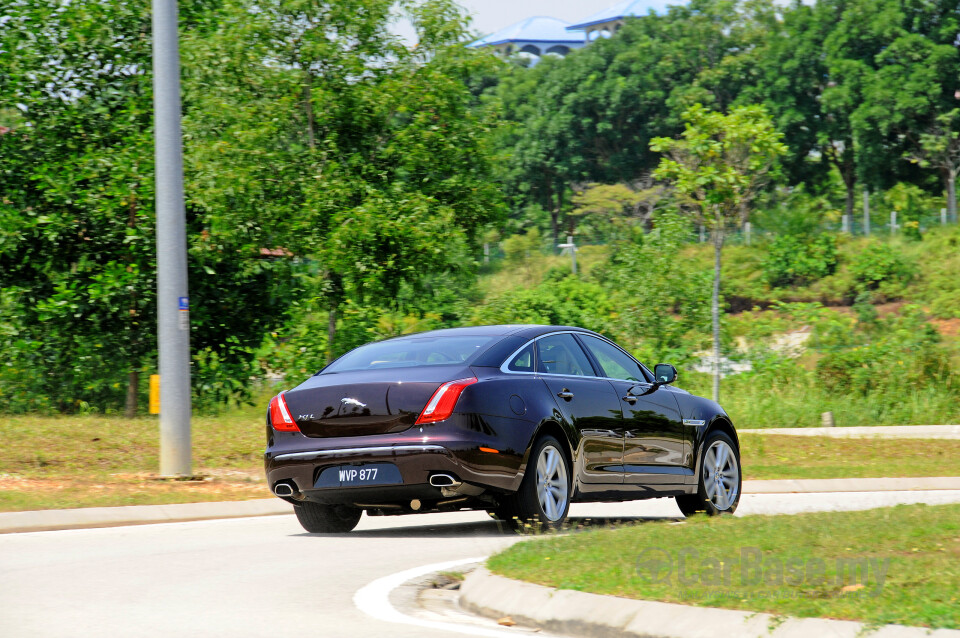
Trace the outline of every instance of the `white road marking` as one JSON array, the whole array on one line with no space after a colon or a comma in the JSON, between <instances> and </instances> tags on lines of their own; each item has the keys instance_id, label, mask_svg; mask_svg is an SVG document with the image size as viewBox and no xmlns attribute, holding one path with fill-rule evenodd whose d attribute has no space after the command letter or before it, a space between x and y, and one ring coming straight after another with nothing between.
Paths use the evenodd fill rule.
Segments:
<instances>
[{"instance_id":1,"label":"white road marking","mask_svg":"<svg viewBox=\"0 0 960 638\"><path fill-rule=\"evenodd\" d=\"M475 557L417 567L383 577L373 581L357 591L353 599L356 607L369 616L385 622L413 625L429 629L453 633L502 638L509 636L516 638L517 633L506 630L499 630L453 623L426 620L406 615L394 608L389 599L391 592L408 581L428 574L451 569L467 564L482 562L487 557Z\"/></svg>"}]
</instances>

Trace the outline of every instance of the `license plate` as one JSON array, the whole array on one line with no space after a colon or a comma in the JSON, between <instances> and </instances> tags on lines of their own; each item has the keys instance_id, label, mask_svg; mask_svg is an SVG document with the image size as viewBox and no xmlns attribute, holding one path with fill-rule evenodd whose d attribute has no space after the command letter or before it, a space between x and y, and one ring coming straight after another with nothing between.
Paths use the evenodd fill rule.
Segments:
<instances>
[{"instance_id":1,"label":"license plate","mask_svg":"<svg viewBox=\"0 0 960 638\"><path fill-rule=\"evenodd\" d=\"M354 465L344 465L326 468L320 474L315 484L314 488L341 487L358 487L402 484L403 480L397 467L391 463L370 463Z\"/></svg>"}]
</instances>

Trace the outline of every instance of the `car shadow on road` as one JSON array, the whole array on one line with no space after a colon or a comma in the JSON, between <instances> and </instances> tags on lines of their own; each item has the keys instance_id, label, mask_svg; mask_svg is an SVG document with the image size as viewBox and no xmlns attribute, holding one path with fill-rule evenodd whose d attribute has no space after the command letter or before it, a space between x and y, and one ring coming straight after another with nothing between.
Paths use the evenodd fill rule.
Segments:
<instances>
[{"instance_id":1,"label":"car shadow on road","mask_svg":"<svg viewBox=\"0 0 960 638\"><path fill-rule=\"evenodd\" d=\"M500 521L490 520L473 522L401 526L384 528L355 530L351 532L338 534L320 534L300 533L293 536L341 537L346 538L435 538L521 536L536 536L541 534L532 529L526 533L516 531ZM654 517L573 517L568 519L564 528L564 532L574 532L606 527L614 527L654 522L676 522L684 520L683 517Z\"/></svg>"}]
</instances>

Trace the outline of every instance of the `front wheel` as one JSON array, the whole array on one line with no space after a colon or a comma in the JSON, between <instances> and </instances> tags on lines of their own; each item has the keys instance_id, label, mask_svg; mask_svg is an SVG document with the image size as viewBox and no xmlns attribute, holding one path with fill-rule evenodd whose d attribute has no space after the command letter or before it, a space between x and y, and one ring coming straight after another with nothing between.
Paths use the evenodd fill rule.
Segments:
<instances>
[{"instance_id":1,"label":"front wheel","mask_svg":"<svg viewBox=\"0 0 960 638\"><path fill-rule=\"evenodd\" d=\"M354 529L361 518L362 510L347 506L327 505L306 501L294 505L294 511L300 523L307 532L314 533L345 533Z\"/></svg>"},{"instance_id":2,"label":"front wheel","mask_svg":"<svg viewBox=\"0 0 960 638\"><path fill-rule=\"evenodd\" d=\"M679 508L686 517L699 512L704 512L709 515L732 514L736 509L739 503L741 488L740 455L737 446L727 434L721 431L716 431L709 434L703 445L704 453L702 457L697 493L677 496L676 501Z\"/></svg>"},{"instance_id":3,"label":"front wheel","mask_svg":"<svg viewBox=\"0 0 960 638\"><path fill-rule=\"evenodd\" d=\"M570 504L571 482L569 467L562 445L555 437L547 435L537 440L533 447L528 466L521 484L520 488L503 510L514 515L511 521L518 526L523 523L536 525L552 530L560 528L568 513Z\"/></svg>"}]
</instances>

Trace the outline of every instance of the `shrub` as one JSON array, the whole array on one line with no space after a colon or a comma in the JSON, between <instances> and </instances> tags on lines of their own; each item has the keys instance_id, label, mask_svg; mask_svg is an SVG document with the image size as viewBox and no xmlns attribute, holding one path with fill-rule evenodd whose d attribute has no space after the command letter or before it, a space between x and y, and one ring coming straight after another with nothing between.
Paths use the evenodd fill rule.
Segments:
<instances>
[{"instance_id":1,"label":"shrub","mask_svg":"<svg viewBox=\"0 0 960 638\"><path fill-rule=\"evenodd\" d=\"M538 228L533 228L523 235L518 234L509 236L501 242L501 246L507 261L513 263L519 262L529 258L533 255L539 252L542 243L542 239Z\"/></svg>"},{"instance_id":2,"label":"shrub","mask_svg":"<svg viewBox=\"0 0 960 638\"><path fill-rule=\"evenodd\" d=\"M908 306L904 315L879 322L872 333L873 340L867 345L828 353L817 363L817 372L824 389L836 393L850 393L862 396L875 392L884 392L894 397L905 391L921 390L930 387L951 390L955 380L952 373L949 354L940 344L939 334L925 319L923 312Z\"/></svg>"},{"instance_id":3,"label":"shrub","mask_svg":"<svg viewBox=\"0 0 960 638\"><path fill-rule=\"evenodd\" d=\"M772 287L784 287L794 285L805 285L834 273L837 266L837 249L835 237L826 233L807 238L791 235L782 235L777 237L771 245L763 265L765 281Z\"/></svg>"},{"instance_id":4,"label":"shrub","mask_svg":"<svg viewBox=\"0 0 960 638\"><path fill-rule=\"evenodd\" d=\"M861 252L854 259L850 266L854 281L855 292L875 291L888 298L896 297L902 294L904 285L908 283L914 276L915 270L900 251L890 244L881 245L876 243L871 243Z\"/></svg>"}]
</instances>

